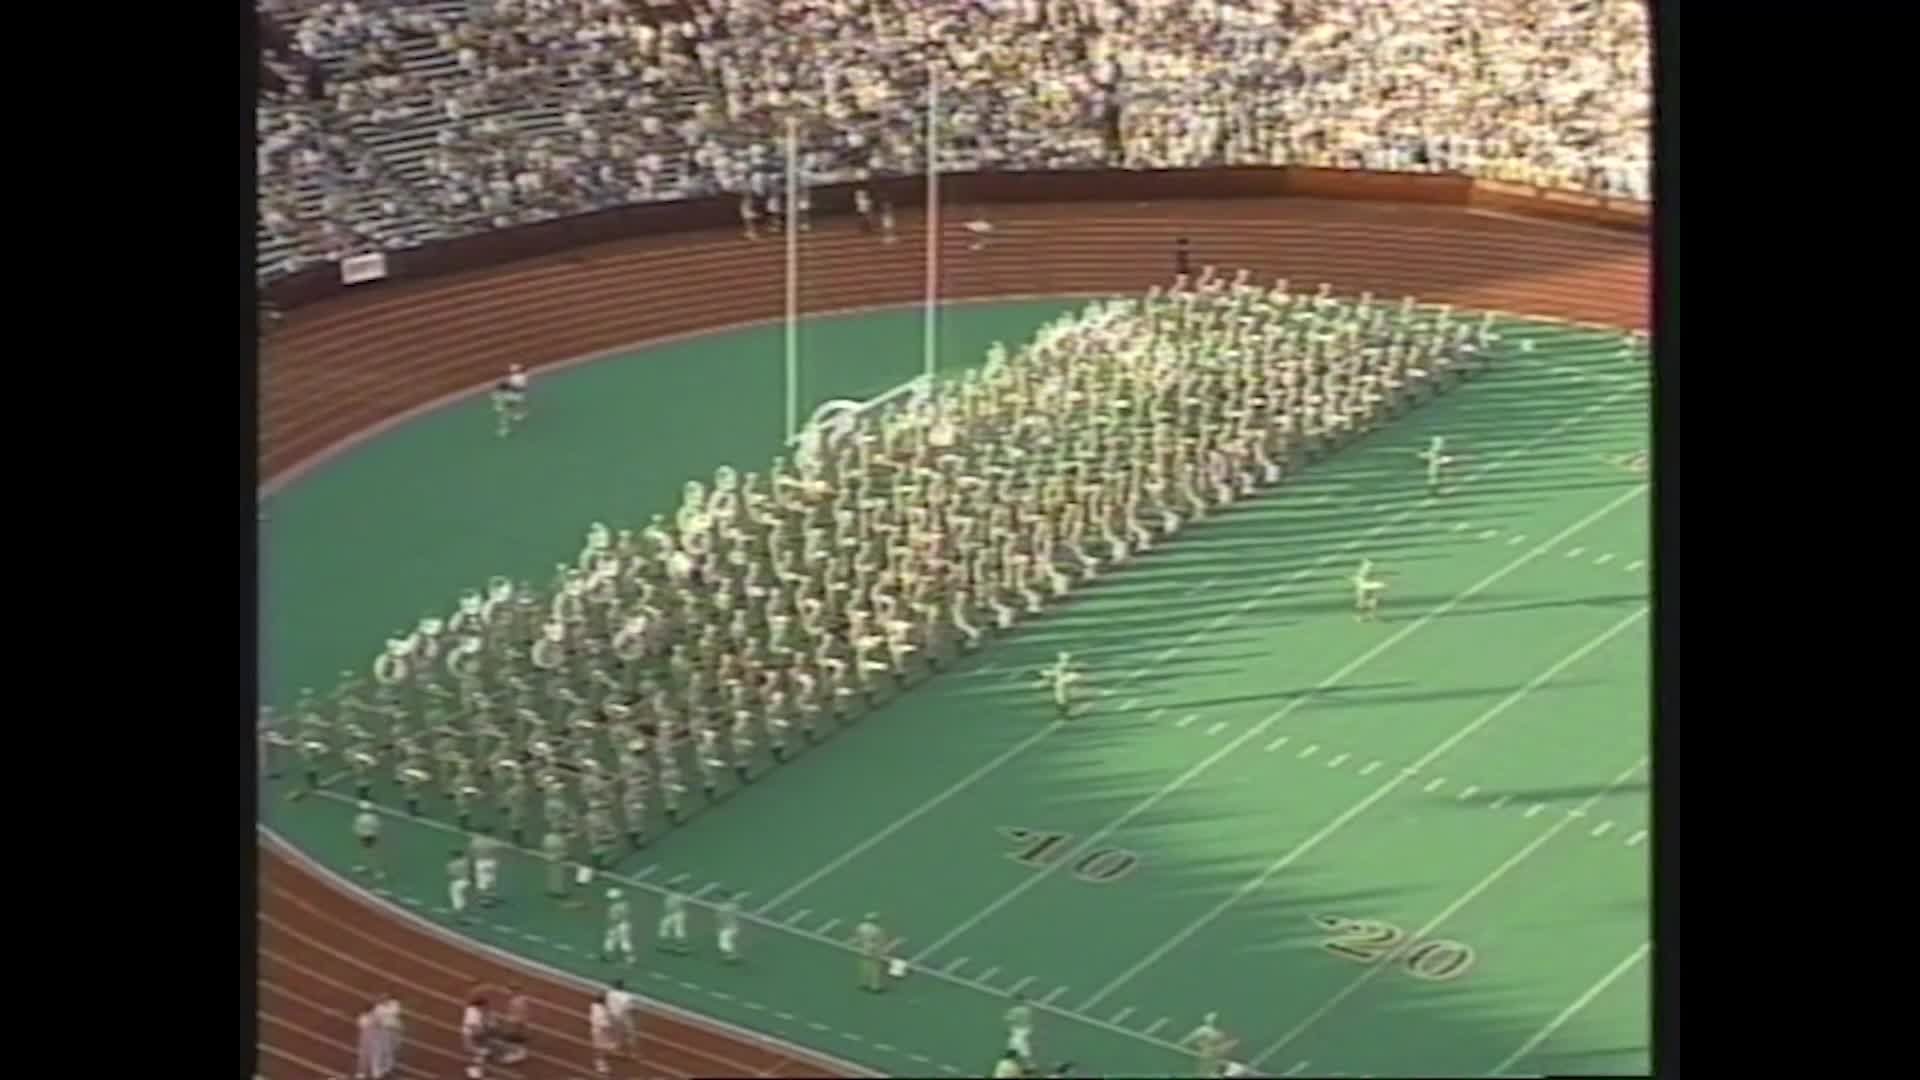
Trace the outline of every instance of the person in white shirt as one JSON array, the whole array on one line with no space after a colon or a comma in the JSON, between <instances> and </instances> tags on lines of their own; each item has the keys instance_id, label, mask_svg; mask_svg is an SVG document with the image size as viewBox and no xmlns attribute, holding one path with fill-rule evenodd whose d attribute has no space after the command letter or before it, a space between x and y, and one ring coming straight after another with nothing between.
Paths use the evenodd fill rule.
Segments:
<instances>
[{"instance_id":1,"label":"person in white shirt","mask_svg":"<svg viewBox=\"0 0 1920 1080\"><path fill-rule=\"evenodd\" d=\"M377 1015L378 1006L372 1006L356 1017L356 1059L354 1080L381 1080L385 1075L380 1068L382 1034Z\"/></svg>"},{"instance_id":2,"label":"person in white shirt","mask_svg":"<svg viewBox=\"0 0 1920 1080\"><path fill-rule=\"evenodd\" d=\"M460 1030L463 1046L468 1059L464 1075L470 1080L484 1080L490 1047L489 1040L489 1023L487 1013L487 999L484 994L475 993L464 1007Z\"/></svg>"},{"instance_id":3,"label":"person in white shirt","mask_svg":"<svg viewBox=\"0 0 1920 1080\"><path fill-rule=\"evenodd\" d=\"M740 214L745 238L749 240L755 240L759 237L755 227L759 216L751 194L745 194L741 196L740 207Z\"/></svg>"},{"instance_id":4,"label":"person in white shirt","mask_svg":"<svg viewBox=\"0 0 1920 1080\"><path fill-rule=\"evenodd\" d=\"M401 1005L396 997L390 992L382 996L373 1011L379 1029L378 1052L373 1080L382 1080L397 1069L397 1058L402 1042L405 1028Z\"/></svg>"},{"instance_id":5,"label":"person in white shirt","mask_svg":"<svg viewBox=\"0 0 1920 1080\"><path fill-rule=\"evenodd\" d=\"M663 899L663 912L657 927L657 941L660 948L665 951L684 954L688 949L687 942L686 897L677 891L668 890Z\"/></svg>"},{"instance_id":6,"label":"person in white shirt","mask_svg":"<svg viewBox=\"0 0 1920 1080\"><path fill-rule=\"evenodd\" d=\"M497 435L503 438L511 434L513 430L525 422L528 413L527 402L528 379L522 366L514 363L505 378L498 384L494 392L494 404L497 422Z\"/></svg>"},{"instance_id":7,"label":"person in white shirt","mask_svg":"<svg viewBox=\"0 0 1920 1080\"><path fill-rule=\"evenodd\" d=\"M623 979L615 979L605 994L605 1001L614 1025L615 1037L622 1054L631 1056L639 1043L639 1012L635 996L625 988Z\"/></svg>"},{"instance_id":8,"label":"person in white shirt","mask_svg":"<svg viewBox=\"0 0 1920 1080\"><path fill-rule=\"evenodd\" d=\"M617 1027L604 1000L597 1000L590 1003L589 1014L590 1036L595 1073L602 1076L610 1075L609 1056L618 1052L620 1046Z\"/></svg>"}]
</instances>

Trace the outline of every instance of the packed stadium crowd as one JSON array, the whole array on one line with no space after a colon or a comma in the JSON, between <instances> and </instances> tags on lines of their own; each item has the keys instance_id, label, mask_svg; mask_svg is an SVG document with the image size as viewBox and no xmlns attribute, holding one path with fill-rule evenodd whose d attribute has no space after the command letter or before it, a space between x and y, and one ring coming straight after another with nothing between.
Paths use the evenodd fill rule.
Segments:
<instances>
[{"instance_id":1,"label":"packed stadium crowd","mask_svg":"<svg viewBox=\"0 0 1920 1080\"><path fill-rule=\"evenodd\" d=\"M943 169L1180 168L1235 164L1275 164L1449 172L1646 199L1650 189L1650 51L1643 0L992 0L942 6L898 0L703 0L643 5L621 0L261 0L264 60L260 110L263 276L276 276L360 245L384 248L641 201L762 190L783 171L785 118L800 121L809 183L909 174L925 168L924 121L929 64L941 73Z\"/></svg>"}]
</instances>

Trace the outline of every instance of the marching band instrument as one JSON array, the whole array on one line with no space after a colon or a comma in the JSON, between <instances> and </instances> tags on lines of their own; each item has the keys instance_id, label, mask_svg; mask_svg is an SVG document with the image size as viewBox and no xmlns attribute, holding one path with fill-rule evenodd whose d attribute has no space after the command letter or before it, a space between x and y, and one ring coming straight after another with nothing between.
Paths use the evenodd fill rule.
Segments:
<instances>
[{"instance_id":1,"label":"marching band instrument","mask_svg":"<svg viewBox=\"0 0 1920 1080\"><path fill-rule=\"evenodd\" d=\"M409 659L415 649L415 640L412 634L404 638L388 638L386 649L373 663L373 675L382 686L393 686L406 682L411 671Z\"/></svg>"},{"instance_id":2,"label":"marching band instrument","mask_svg":"<svg viewBox=\"0 0 1920 1080\"><path fill-rule=\"evenodd\" d=\"M647 620L644 616L634 616L627 619L620 630L614 636L612 645L614 653L624 661L631 662L639 661L644 655Z\"/></svg>"},{"instance_id":3,"label":"marching band instrument","mask_svg":"<svg viewBox=\"0 0 1920 1080\"><path fill-rule=\"evenodd\" d=\"M465 635L446 653L445 666L448 673L457 679L464 681L476 679L482 669L481 656L484 645L483 639L474 635ZM481 697L484 704L484 694Z\"/></svg>"},{"instance_id":4,"label":"marching band instrument","mask_svg":"<svg viewBox=\"0 0 1920 1080\"><path fill-rule=\"evenodd\" d=\"M565 656L563 644L566 632L564 624L557 620L547 622L543 628L542 636L532 645L530 659L535 666L546 671L556 670L562 666Z\"/></svg>"}]
</instances>

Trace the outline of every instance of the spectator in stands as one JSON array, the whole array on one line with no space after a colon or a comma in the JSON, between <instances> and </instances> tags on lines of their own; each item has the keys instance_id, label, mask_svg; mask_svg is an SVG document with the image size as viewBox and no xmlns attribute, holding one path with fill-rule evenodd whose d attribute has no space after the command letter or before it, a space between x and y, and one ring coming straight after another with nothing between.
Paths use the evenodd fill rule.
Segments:
<instances>
[{"instance_id":1,"label":"spectator in stands","mask_svg":"<svg viewBox=\"0 0 1920 1080\"><path fill-rule=\"evenodd\" d=\"M293 133L263 122L262 251L270 273L367 246L399 247L438 235L507 226L638 201L725 192L767 200L784 177L786 117L801 117L802 165L809 185L924 170L924 122L929 64L940 77L944 169L1186 168L1225 164L1299 164L1346 168L1447 171L1645 199L1649 195L1650 57L1642 0L1519 0L1498 6L1427 0L1382 5L1354 0L1055 0L989 5L937 5L901 0L706 0L688 17L664 18L619 0L499 0L460 17L424 8L330 0L302 10L289 36L309 68L285 68L325 100L263 104L263 112L291 114ZM328 191L336 208L313 208Z\"/></svg>"}]
</instances>

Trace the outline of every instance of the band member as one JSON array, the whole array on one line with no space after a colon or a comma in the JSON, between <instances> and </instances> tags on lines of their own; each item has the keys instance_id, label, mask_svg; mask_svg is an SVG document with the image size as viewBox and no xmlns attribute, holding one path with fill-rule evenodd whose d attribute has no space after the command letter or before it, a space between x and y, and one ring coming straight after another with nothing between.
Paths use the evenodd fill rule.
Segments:
<instances>
[{"instance_id":1,"label":"band member","mask_svg":"<svg viewBox=\"0 0 1920 1080\"><path fill-rule=\"evenodd\" d=\"M506 375L497 384L493 393L493 402L497 424L497 436L504 438L511 434L515 428L524 423L527 417L528 378L521 364L513 364Z\"/></svg>"}]
</instances>

